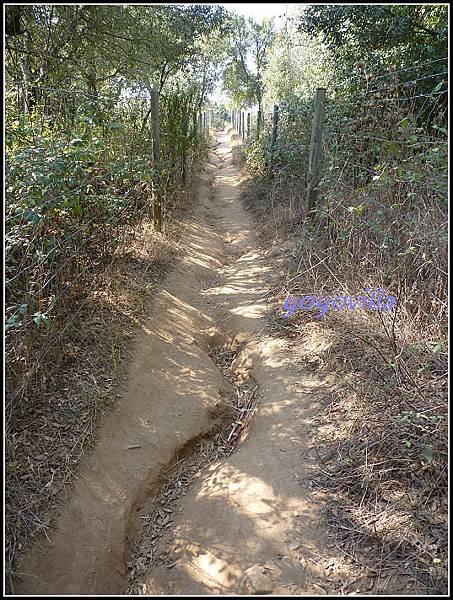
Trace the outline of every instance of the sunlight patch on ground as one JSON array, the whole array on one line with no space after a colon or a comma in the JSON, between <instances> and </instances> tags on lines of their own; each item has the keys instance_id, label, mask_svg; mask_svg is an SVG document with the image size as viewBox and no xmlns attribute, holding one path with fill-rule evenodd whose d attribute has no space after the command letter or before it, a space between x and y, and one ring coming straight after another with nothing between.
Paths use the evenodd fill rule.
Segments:
<instances>
[{"instance_id":1,"label":"sunlight patch on ground","mask_svg":"<svg viewBox=\"0 0 453 600\"><path fill-rule=\"evenodd\" d=\"M231 311L232 314L252 319L258 319L263 317L266 313L266 308L260 303L248 305L236 308Z\"/></svg>"},{"instance_id":2,"label":"sunlight patch on ground","mask_svg":"<svg viewBox=\"0 0 453 600\"><path fill-rule=\"evenodd\" d=\"M217 584L218 586L225 587L230 583L231 579L238 579L241 575L241 571L239 567L224 560L216 556L208 550L207 553L198 556L194 556L189 566L189 569L195 571L194 576L200 583L204 583L208 587Z\"/></svg>"}]
</instances>

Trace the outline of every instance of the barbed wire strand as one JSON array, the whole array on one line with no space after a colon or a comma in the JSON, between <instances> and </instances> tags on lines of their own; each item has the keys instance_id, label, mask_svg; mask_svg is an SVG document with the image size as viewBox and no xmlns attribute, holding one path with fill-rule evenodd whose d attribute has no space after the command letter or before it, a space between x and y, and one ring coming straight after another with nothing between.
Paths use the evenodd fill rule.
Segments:
<instances>
[{"instance_id":1,"label":"barbed wire strand","mask_svg":"<svg viewBox=\"0 0 453 600\"><path fill-rule=\"evenodd\" d=\"M350 163L350 165L359 169L364 170L378 178L382 177L384 175L385 169L383 169L381 173L376 172L376 171L364 166L365 165L359 165L355 163ZM426 185L430 185L430 182L419 181L409 180L395 179L399 183L413 184L412 185L416 184L418 185L422 184Z\"/></svg>"},{"instance_id":2,"label":"barbed wire strand","mask_svg":"<svg viewBox=\"0 0 453 600\"><path fill-rule=\"evenodd\" d=\"M376 75L371 78L371 81L378 79L392 76L398 73L404 72L432 64L448 60L448 57L443 57L433 60L420 63L414 63L407 67L400 69L394 70L390 68L388 72ZM347 83L355 79L366 79L366 74L360 74L356 75L351 75L351 77L346 78L335 85L340 85L344 83Z\"/></svg>"},{"instance_id":3,"label":"barbed wire strand","mask_svg":"<svg viewBox=\"0 0 453 600\"><path fill-rule=\"evenodd\" d=\"M414 83L424 80L430 79L438 76L442 76L449 73L447 71L443 71L443 72L430 75L402 82L395 82L395 88L408 86ZM382 88L376 88L363 92L357 96L362 97L375 93L382 92Z\"/></svg>"},{"instance_id":4,"label":"barbed wire strand","mask_svg":"<svg viewBox=\"0 0 453 600\"><path fill-rule=\"evenodd\" d=\"M437 92L433 92L429 94L419 94L412 96L398 96L386 98L376 98L373 102L369 103L361 103L358 101L354 102L340 103L333 103L327 102L327 106L330 108L343 108L352 106L356 108L373 107L377 105L382 102L398 102L396 101L404 102L410 100L424 97L425 98L433 97L448 93L448 90L442 90Z\"/></svg>"},{"instance_id":5,"label":"barbed wire strand","mask_svg":"<svg viewBox=\"0 0 453 600\"><path fill-rule=\"evenodd\" d=\"M409 147L415 147L419 145L427 144L434 145L441 145L448 144L448 140L439 139L433 140L424 140L422 139L415 141L404 140L388 139L371 136L365 134L364 136L357 136L343 132L338 132L328 131L329 135L332 135L340 137L347 137L366 141L371 140L379 141L389 143L394 143L406 145Z\"/></svg>"}]
</instances>

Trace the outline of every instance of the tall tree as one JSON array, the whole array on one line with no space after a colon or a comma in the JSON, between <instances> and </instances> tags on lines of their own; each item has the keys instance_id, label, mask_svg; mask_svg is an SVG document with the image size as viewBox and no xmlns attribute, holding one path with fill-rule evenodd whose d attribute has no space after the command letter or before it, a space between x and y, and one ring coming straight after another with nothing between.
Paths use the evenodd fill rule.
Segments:
<instances>
[{"instance_id":1,"label":"tall tree","mask_svg":"<svg viewBox=\"0 0 453 600\"><path fill-rule=\"evenodd\" d=\"M386 64L391 60L396 66L426 61L448 56L448 13L446 5L310 5L301 15L299 21L300 29L312 35L321 34L332 52L344 63L351 67L359 60L367 60L373 65Z\"/></svg>"},{"instance_id":2,"label":"tall tree","mask_svg":"<svg viewBox=\"0 0 453 600\"><path fill-rule=\"evenodd\" d=\"M264 19L261 24L250 18L246 20L244 17L239 16L234 18L234 27L231 42L230 57L224 72L223 81L224 87L239 104L258 104L258 122L257 127L259 132L262 119L264 92L263 74L268 62L268 52L275 35L273 20Z\"/></svg>"}]
</instances>

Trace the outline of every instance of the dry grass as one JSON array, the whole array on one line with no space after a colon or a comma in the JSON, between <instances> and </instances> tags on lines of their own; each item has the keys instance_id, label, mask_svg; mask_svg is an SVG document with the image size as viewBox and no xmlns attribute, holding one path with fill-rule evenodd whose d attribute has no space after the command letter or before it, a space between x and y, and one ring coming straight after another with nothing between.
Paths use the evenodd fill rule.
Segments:
<instances>
[{"instance_id":1,"label":"dry grass","mask_svg":"<svg viewBox=\"0 0 453 600\"><path fill-rule=\"evenodd\" d=\"M300 349L300 361L328 378L332 391L325 397L314 436L322 467L314 481L325 502L328 522L335 529L337 545L368 575L372 574L376 591L389 576L397 576L405 581L402 591L433 593L441 593L446 590L447 483L445 439L447 434L447 414L445 400L445 381L434 379L432 371L443 366L440 359L434 360L430 370L418 371L416 363L406 365L415 376L414 381L405 377L405 373L382 358L391 355L391 348L384 336L375 335L368 341L371 326L358 318L344 319L339 315L328 317L325 323L314 323L306 317L294 324L299 333L296 344ZM406 578L411 575L413 582L409 587ZM378 345L379 353L370 343Z\"/></svg>"},{"instance_id":2,"label":"dry grass","mask_svg":"<svg viewBox=\"0 0 453 600\"><path fill-rule=\"evenodd\" d=\"M276 293L273 318L276 332L291 339L292 358L306 369L318 372L330 382L331 392L324 400L313 436L322 464L315 481L315 488L325 504L326 518L334 533L337 546L362 577L357 592L445 594L447 587L447 369L445 316L445 282L442 278L444 252L411 256L412 269L401 269L406 257L371 251L373 237L362 234L366 250L354 252L347 240L328 239L326 223L304 221L299 199L303 194L275 182L249 183L244 188L244 202L256 217L260 239L274 263ZM280 319L285 296L357 294L369 287L384 287L392 294L380 274L395 268L392 282L397 281L398 310L394 316L376 311L329 311L323 320L316 319L314 311L297 311L289 320ZM415 208L406 217L402 232L411 224L417 247L433 230L437 232L436 244L442 247L441 213L430 212L430 225L416 228ZM438 301L427 304L427 290L437 289ZM354 198L350 196L347 203L354 206ZM367 256L367 262L356 259Z\"/></svg>"}]
</instances>

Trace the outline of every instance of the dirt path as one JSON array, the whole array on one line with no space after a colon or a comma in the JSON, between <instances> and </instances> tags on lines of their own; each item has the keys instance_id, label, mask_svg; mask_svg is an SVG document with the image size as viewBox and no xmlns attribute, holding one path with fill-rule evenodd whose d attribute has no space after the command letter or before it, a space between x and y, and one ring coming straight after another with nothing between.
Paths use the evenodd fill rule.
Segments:
<instances>
[{"instance_id":1,"label":"dirt path","mask_svg":"<svg viewBox=\"0 0 453 600\"><path fill-rule=\"evenodd\" d=\"M314 462L309 443L310 422L324 383L306 373L294 372L283 341L266 335L266 294L269 282L269 264L257 250L251 220L239 201L239 171L233 164L226 134L221 134L219 147L212 153L200 204L196 216L185 226L184 243L187 253L169 278L153 304L149 319L138 341L122 398L114 412L104 419L96 447L83 466L58 521L58 527L51 545L43 539L23 561L14 593L57 594L100 594L125 593L127 586L127 563L130 544L139 531L139 516L159 488L162 472L226 420L234 417L223 399L233 391L207 353L210 348L227 343L241 349L231 371L238 382L249 379L258 385L263 399L250 431L233 456L213 463L197 480L183 500L170 532L160 545L170 558L172 569L165 565L152 568L144 579L146 593L240 593L246 591L284 593L317 593L328 585L321 555L327 544L317 502L313 501L309 485Z\"/></svg>"},{"instance_id":2,"label":"dirt path","mask_svg":"<svg viewBox=\"0 0 453 600\"><path fill-rule=\"evenodd\" d=\"M217 229L225 234L230 243L229 252L238 257L221 271L218 283L207 291L216 303L215 313L218 326L233 344L241 344L241 351L231 370L240 381L249 377L259 386L263 400L248 437L228 460L216 462L201 476L183 502L172 529L162 549L169 557L168 563L151 570L144 579L144 593L242 593L246 592L301 593L320 593L320 587L327 588L321 554L328 543L317 504L310 496L310 474L315 465L310 450L310 422L318 393L323 393L323 381L294 371L283 341L266 335L266 293L269 288L269 266L267 260L258 252L251 220L239 201L238 170L233 166L227 142L224 135L217 154L223 158L223 165L216 178L209 214Z\"/></svg>"}]
</instances>

